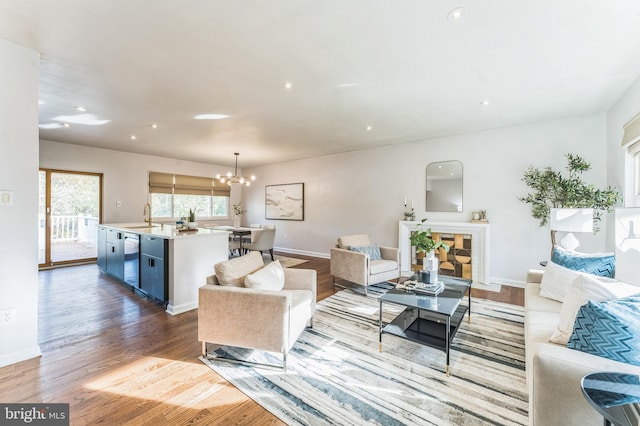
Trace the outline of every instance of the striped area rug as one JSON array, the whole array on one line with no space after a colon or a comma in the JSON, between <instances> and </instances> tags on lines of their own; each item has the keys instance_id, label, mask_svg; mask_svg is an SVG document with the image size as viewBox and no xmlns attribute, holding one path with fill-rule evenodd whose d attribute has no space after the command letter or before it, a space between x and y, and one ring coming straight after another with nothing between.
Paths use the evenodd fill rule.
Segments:
<instances>
[{"instance_id":1,"label":"striped area rug","mask_svg":"<svg viewBox=\"0 0 640 426\"><path fill-rule=\"evenodd\" d=\"M383 352L378 352L378 303L376 293L369 291L369 297L344 290L318 303L313 329L304 331L288 356L287 371L232 364L199 358L206 364L270 412L290 425L357 425L362 424L387 425L527 425L527 396L524 367L524 342L523 311L521 307L472 298L472 323L463 322L451 346L451 377L445 376L445 353L392 335L383 334ZM279 355L222 347L218 353L257 362L279 363ZM383 320L388 323L401 311L401 307L383 304Z\"/></svg>"}]
</instances>

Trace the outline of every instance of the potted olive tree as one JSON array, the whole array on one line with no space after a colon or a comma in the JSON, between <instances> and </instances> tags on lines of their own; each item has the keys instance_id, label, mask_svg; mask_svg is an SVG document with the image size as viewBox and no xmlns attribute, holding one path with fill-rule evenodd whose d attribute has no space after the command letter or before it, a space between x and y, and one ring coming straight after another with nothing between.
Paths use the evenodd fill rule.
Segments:
<instances>
[{"instance_id":1,"label":"potted olive tree","mask_svg":"<svg viewBox=\"0 0 640 426\"><path fill-rule=\"evenodd\" d=\"M531 205L531 214L533 218L538 220L541 227L549 222L551 208L593 208L594 233L599 230L598 224L601 220L604 211L611 212L616 204L620 202L622 198L616 189L610 186L603 189L598 189L582 180L581 174L592 167L580 156L568 153L566 155L568 162L567 168L568 174L553 170L550 166L541 170L532 166L525 171L522 179L531 191L527 196L517 198L523 202ZM555 231L551 230L552 247L555 246Z\"/></svg>"}]
</instances>

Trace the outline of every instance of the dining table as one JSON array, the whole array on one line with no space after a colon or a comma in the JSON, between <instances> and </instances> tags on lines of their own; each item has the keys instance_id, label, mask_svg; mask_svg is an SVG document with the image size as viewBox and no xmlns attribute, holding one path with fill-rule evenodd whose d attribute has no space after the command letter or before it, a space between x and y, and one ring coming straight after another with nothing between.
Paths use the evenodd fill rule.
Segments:
<instances>
[{"instance_id":1,"label":"dining table","mask_svg":"<svg viewBox=\"0 0 640 426\"><path fill-rule=\"evenodd\" d=\"M241 237L251 235L252 231L256 230L255 228L245 227L223 226L217 226L212 229L227 231L231 236L232 240L235 240L237 238L239 245L239 254L242 255L244 251L243 246L244 239Z\"/></svg>"}]
</instances>

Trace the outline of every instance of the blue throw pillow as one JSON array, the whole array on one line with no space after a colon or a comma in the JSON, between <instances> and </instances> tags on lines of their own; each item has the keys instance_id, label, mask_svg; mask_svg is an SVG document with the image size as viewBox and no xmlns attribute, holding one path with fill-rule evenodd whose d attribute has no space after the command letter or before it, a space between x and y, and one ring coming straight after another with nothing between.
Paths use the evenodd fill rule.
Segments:
<instances>
[{"instance_id":1,"label":"blue throw pillow","mask_svg":"<svg viewBox=\"0 0 640 426\"><path fill-rule=\"evenodd\" d=\"M352 251L361 253L368 254L371 260L381 260L381 254L379 246L375 243L367 246L351 246L348 248Z\"/></svg>"},{"instance_id":2,"label":"blue throw pillow","mask_svg":"<svg viewBox=\"0 0 640 426\"><path fill-rule=\"evenodd\" d=\"M624 298L602 302L590 301L579 309L574 325L573 332L566 347L573 349L621 362L634 365L640 366L640 294Z\"/></svg>"},{"instance_id":3,"label":"blue throw pillow","mask_svg":"<svg viewBox=\"0 0 640 426\"><path fill-rule=\"evenodd\" d=\"M613 278L615 271L615 257L614 253L600 253L592 254L580 253L569 251L555 245L552 255L551 261L556 264L572 270L583 272L604 277Z\"/></svg>"}]
</instances>

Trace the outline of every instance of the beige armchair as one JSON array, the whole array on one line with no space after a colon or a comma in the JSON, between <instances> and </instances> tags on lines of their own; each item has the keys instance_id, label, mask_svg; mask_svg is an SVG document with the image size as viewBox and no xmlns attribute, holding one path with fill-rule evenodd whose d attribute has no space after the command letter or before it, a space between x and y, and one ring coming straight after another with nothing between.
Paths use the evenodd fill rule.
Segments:
<instances>
[{"instance_id":1,"label":"beige armchair","mask_svg":"<svg viewBox=\"0 0 640 426\"><path fill-rule=\"evenodd\" d=\"M380 251L381 259L372 260L369 254L353 251L348 248L353 247L363 247L372 246L368 236L363 234L338 237L337 246L331 249L330 258L330 273L332 277L334 286L345 288L346 287L336 283L336 278L342 279L359 285L364 286L364 293L367 294L367 286L392 279L396 279L400 277L400 253L398 248L383 247L379 247Z\"/></svg>"},{"instance_id":2,"label":"beige armchair","mask_svg":"<svg viewBox=\"0 0 640 426\"><path fill-rule=\"evenodd\" d=\"M262 252L267 251L271 254L271 260L274 260L273 249L275 237L275 228L271 229L263 228L263 229L252 231L252 238L251 242L245 243L243 244L243 248L250 251L253 250Z\"/></svg>"},{"instance_id":3,"label":"beige armchair","mask_svg":"<svg viewBox=\"0 0 640 426\"><path fill-rule=\"evenodd\" d=\"M198 329L198 338L202 343L202 355L207 356L207 343L282 353L283 366L286 370L286 355L306 326L312 327L312 322L316 307L317 275L315 270L284 268L284 287L281 291L241 287L246 275L255 272L264 266L262 257L257 251L246 255L216 264L217 275L213 275L207 278L207 285L199 288ZM234 361L216 357L220 360ZM221 285L221 281L227 285Z\"/></svg>"}]
</instances>

